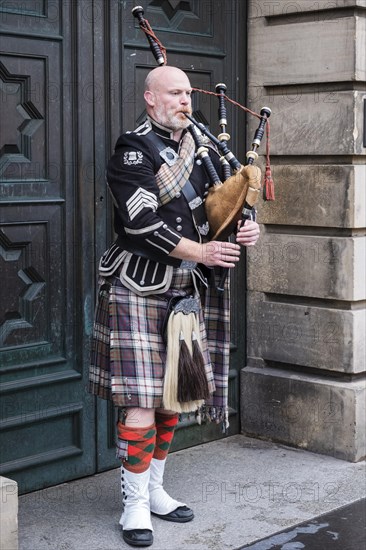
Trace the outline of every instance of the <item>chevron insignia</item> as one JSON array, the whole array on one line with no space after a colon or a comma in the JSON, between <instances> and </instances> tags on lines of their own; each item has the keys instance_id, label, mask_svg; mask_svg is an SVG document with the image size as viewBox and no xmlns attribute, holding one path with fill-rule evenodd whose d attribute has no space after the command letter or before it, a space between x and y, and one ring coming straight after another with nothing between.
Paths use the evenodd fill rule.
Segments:
<instances>
[{"instance_id":1,"label":"chevron insignia","mask_svg":"<svg viewBox=\"0 0 366 550\"><path fill-rule=\"evenodd\" d=\"M131 221L145 208L149 208L155 212L158 206L157 198L154 194L147 191L142 188L138 188L134 194L130 198L126 203L129 216Z\"/></svg>"}]
</instances>

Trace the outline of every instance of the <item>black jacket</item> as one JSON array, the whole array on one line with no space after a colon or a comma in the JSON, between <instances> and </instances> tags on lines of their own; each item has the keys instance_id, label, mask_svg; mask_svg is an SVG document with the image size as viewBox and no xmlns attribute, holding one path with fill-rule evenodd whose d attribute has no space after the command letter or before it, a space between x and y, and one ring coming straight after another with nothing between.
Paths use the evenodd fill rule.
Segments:
<instances>
[{"instance_id":1,"label":"black jacket","mask_svg":"<svg viewBox=\"0 0 366 550\"><path fill-rule=\"evenodd\" d=\"M146 123L133 132L121 135L117 141L114 154L108 163L107 180L115 202L114 215L114 229L118 236L117 243L123 249L166 263L171 263L168 256L179 242L182 236L198 242L200 238L196 229L190 209L183 193L180 193L166 205L158 206L159 189L155 179L155 175L164 162L156 146L146 135L150 131L154 131L166 145L177 151L180 144L171 139L170 132ZM210 184L201 162L196 159L190 178L191 183L197 195L203 200ZM219 174L221 173L221 166L218 155L210 149L210 155ZM180 260L178 260L172 264L179 265Z\"/></svg>"}]
</instances>

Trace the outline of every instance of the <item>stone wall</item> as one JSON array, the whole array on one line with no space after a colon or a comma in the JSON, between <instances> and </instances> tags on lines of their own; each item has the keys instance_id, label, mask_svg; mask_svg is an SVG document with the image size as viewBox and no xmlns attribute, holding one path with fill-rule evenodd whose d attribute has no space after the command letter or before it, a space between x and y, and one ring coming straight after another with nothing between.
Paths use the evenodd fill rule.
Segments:
<instances>
[{"instance_id":1,"label":"stone wall","mask_svg":"<svg viewBox=\"0 0 366 550\"><path fill-rule=\"evenodd\" d=\"M0 550L18 550L18 487L16 482L7 478L0 476Z\"/></svg>"},{"instance_id":2,"label":"stone wall","mask_svg":"<svg viewBox=\"0 0 366 550\"><path fill-rule=\"evenodd\" d=\"M275 202L260 202L259 221L263 224L259 245L248 253L248 361L241 378L241 407L242 429L244 433L267 438L352 461L365 458L365 349L366 317L365 308L366 142L365 116L366 102L366 0L250 0L248 26L248 106L258 112L264 104L271 108L271 158L276 197ZM257 121L250 123L248 135L252 137Z\"/></svg>"}]
</instances>

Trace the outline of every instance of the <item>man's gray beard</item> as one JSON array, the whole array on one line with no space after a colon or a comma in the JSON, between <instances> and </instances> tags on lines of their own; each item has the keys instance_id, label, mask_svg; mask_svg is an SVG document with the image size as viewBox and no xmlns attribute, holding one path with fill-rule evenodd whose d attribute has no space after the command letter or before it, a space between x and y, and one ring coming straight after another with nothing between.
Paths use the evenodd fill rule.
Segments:
<instances>
[{"instance_id":1,"label":"man's gray beard","mask_svg":"<svg viewBox=\"0 0 366 550\"><path fill-rule=\"evenodd\" d=\"M169 119L161 113L159 107L156 111L157 122L163 126L170 129L174 132L185 129L189 126L190 120L185 117L181 119L176 115Z\"/></svg>"},{"instance_id":2,"label":"man's gray beard","mask_svg":"<svg viewBox=\"0 0 366 550\"><path fill-rule=\"evenodd\" d=\"M184 121L182 118L182 120L177 118L176 122L177 122L175 126L172 126L171 124L171 128L174 132L175 131L181 130L187 128L189 124L189 121L186 117ZM174 118L176 118L175 116Z\"/></svg>"}]
</instances>

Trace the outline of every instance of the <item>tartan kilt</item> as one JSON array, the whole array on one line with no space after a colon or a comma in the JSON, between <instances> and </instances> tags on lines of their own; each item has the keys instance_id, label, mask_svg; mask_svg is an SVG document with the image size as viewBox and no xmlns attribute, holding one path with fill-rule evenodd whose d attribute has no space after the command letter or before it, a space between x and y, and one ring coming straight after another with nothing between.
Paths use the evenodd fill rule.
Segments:
<instances>
[{"instance_id":1,"label":"tartan kilt","mask_svg":"<svg viewBox=\"0 0 366 550\"><path fill-rule=\"evenodd\" d=\"M163 408L162 402L166 356L166 345L163 335L163 330L169 299L174 296L185 296L195 294L191 270L174 269L173 279L169 290L164 294L141 297L125 287L117 276L100 278L98 297L95 314L91 351L91 362L89 372L89 391L95 395L112 401L117 407ZM209 388L212 393L215 389L215 379L202 307L200 307L199 317L200 325L200 338ZM223 387L225 378L227 387L227 374L223 377L221 372L218 380L220 405L227 394ZM227 356L221 360L228 364L228 341L226 347L220 342L218 352Z\"/></svg>"}]
</instances>

